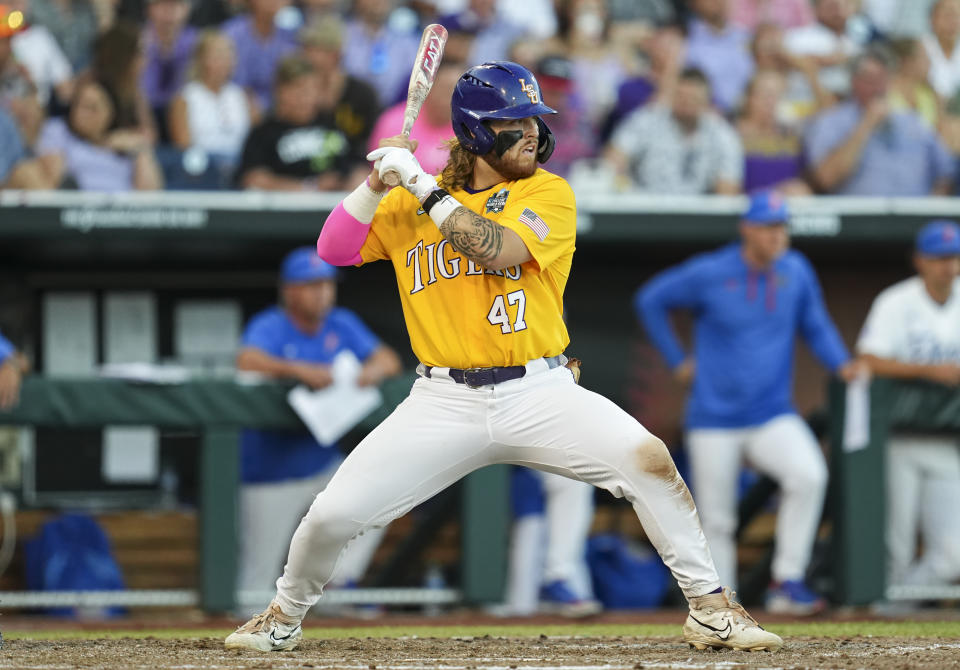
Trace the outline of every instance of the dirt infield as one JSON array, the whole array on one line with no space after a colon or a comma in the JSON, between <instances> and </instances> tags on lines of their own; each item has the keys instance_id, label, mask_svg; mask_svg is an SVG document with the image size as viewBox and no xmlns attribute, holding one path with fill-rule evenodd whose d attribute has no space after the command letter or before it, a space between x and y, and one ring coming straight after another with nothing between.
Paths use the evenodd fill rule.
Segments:
<instances>
[{"instance_id":1,"label":"dirt infield","mask_svg":"<svg viewBox=\"0 0 960 670\"><path fill-rule=\"evenodd\" d=\"M0 668L31 670L150 668L177 670L198 670L234 668L297 668L367 670L462 670L585 669L602 670L667 668L674 669L812 669L907 668L911 670L942 670L960 667L960 640L953 638L852 637L840 639L801 637L790 638L786 647L777 653L717 652L697 652L684 645L680 638L618 637L567 637L509 638L484 636L451 638L350 638L326 640L306 639L299 650L268 654L223 650L221 638L185 639L122 638L118 639L10 640L0 652Z\"/></svg>"}]
</instances>

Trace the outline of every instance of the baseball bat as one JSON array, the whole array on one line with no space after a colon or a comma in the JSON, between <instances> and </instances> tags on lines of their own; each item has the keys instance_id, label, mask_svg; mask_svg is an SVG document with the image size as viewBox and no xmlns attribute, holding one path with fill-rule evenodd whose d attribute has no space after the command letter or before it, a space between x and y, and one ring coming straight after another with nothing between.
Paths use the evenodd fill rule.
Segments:
<instances>
[{"instance_id":1,"label":"baseball bat","mask_svg":"<svg viewBox=\"0 0 960 670\"><path fill-rule=\"evenodd\" d=\"M424 102L432 87L448 36L447 30L441 24L430 24L424 29L409 81L406 106L401 134L408 137ZM382 180L390 187L400 185L400 176L394 169L384 173Z\"/></svg>"}]
</instances>

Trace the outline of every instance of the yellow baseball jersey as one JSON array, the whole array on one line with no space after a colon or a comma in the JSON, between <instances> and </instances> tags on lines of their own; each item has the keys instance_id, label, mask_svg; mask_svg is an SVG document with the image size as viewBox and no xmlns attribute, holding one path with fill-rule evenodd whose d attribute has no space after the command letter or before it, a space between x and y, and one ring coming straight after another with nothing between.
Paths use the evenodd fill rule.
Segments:
<instances>
[{"instance_id":1,"label":"yellow baseball jersey","mask_svg":"<svg viewBox=\"0 0 960 670\"><path fill-rule=\"evenodd\" d=\"M396 187L379 204L361 253L363 264L385 258L393 263L412 349L422 363L431 366L461 368L521 365L533 359L559 355L570 341L562 316L564 289L570 272L576 232L576 210L573 192L565 180L540 168L532 177L500 183L475 194L461 189L450 194L469 209L516 232L525 243L532 257L527 263L497 271L485 270L454 250L410 192Z\"/></svg>"}]
</instances>

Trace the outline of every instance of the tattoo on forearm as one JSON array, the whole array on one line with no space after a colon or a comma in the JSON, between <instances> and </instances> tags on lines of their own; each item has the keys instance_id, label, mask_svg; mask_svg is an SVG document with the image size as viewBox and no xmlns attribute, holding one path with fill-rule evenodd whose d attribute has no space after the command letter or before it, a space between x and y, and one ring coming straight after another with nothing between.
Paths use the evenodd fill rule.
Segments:
<instances>
[{"instance_id":1,"label":"tattoo on forearm","mask_svg":"<svg viewBox=\"0 0 960 670\"><path fill-rule=\"evenodd\" d=\"M459 207L450 214L440 227L441 234L450 242L454 249L479 265L484 266L499 256L503 245L503 228L497 223L481 216L465 207Z\"/></svg>"}]
</instances>

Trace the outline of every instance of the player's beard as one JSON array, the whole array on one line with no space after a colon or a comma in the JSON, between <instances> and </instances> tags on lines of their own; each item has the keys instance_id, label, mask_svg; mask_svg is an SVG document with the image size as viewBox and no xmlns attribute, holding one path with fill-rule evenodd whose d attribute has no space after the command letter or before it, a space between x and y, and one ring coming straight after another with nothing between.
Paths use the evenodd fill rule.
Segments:
<instances>
[{"instance_id":1,"label":"player's beard","mask_svg":"<svg viewBox=\"0 0 960 670\"><path fill-rule=\"evenodd\" d=\"M536 172L537 168L536 154L531 155L518 152L517 157L511 157L510 154L513 153L513 148L508 154L499 158L493 150L482 158L486 162L507 181L512 181L530 177Z\"/></svg>"}]
</instances>

